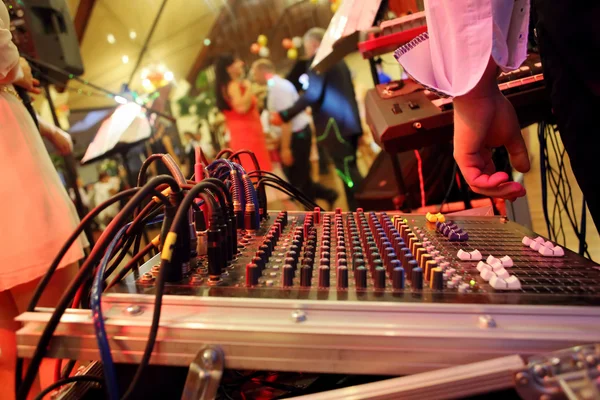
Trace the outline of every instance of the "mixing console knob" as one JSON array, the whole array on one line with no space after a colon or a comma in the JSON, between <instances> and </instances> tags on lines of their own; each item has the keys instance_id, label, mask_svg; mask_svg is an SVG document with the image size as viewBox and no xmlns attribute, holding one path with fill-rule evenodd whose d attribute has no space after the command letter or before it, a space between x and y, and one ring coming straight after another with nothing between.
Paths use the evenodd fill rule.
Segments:
<instances>
[{"instance_id":1,"label":"mixing console knob","mask_svg":"<svg viewBox=\"0 0 600 400\"><path fill-rule=\"evenodd\" d=\"M375 268L374 273L374 285L376 289L385 289L386 281L386 273L385 269L381 266L379 266Z\"/></svg>"},{"instance_id":2,"label":"mixing console knob","mask_svg":"<svg viewBox=\"0 0 600 400\"><path fill-rule=\"evenodd\" d=\"M359 267L365 267L365 261L362 257L356 256L353 260L353 269L355 269Z\"/></svg>"},{"instance_id":3,"label":"mixing console knob","mask_svg":"<svg viewBox=\"0 0 600 400\"><path fill-rule=\"evenodd\" d=\"M305 254L309 252L312 254L316 253L315 252L315 245L313 244L307 244L304 248L304 250Z\"/></svg>"},{"instance_id":4,"label":"mixing console knob","mask_svg":"<svg viewBox=\"0 0 600 400\"><path fill-rule=\"evenodd\" d=\"M384 257L385 257L385 267L386 265L388 271L391 271L394 267L394 261L397 261L399 264L399 260L398 262L396 254L391 248L392 252L388 252Z\"/></svg>"},{"instance_id":5,"label":"mixing console knob","mask_svg":"<svg viewBox=\"0 0 600 400\"><path fill-rule=\"evenodd\" d=\"M302 265L304 266L308 266L309 268L313 268L314 264L314 257L313 259L311 255L310 257L307 257L303 258Z\"/></svg>"},{"instance_id":6,"label":"mixing console knob","mask_svg":"<svg viewBox=\"0 0 600 400\"><path fill-rule=\"evenodd\" d=\"M407 259L407 263L403 264L406 266L406 273L409 274L410 274L412 280L412 270L418 267L416 260L412 259L412 255L410 255L410 260L408 256Z\"/></svg>"},{"instance_id":7,"label":"mixing console knob","mask_svg":"<svg viewBox=\"0 0 600 400\"><path fill-rule=\"evenodd\" d=\"M328 265L321 265L318 270L318 286L322 288L328 288L330 285L330 269Z\"/></svg>"},{"instance_id":8,"label":"mixing console knob","mask_svg":"<svg viewBox=\"0 0 600 400\"><path fill-rule=\"evenodd\" d=\"M267 263L269 258L264 250L259 250L256 252L256 256L260 257L262 260L265 265Z\"/></svg>"},{"instance_id":9,"label":"mixing console knob","mask_svg":"<svg viewBox=\"0 0 600 400\"><path fill-rule=\"evenodd\" d=\"M330 259L328 258L324 258L324 257L319 260L319 265L324 266L330 267Z\"/></svg>"},{"instance_id":10,"label":"mixing console knob","mask_svg":"<svg viewBox=\"0 0 600 400\"><path fill-rule=\"evenodd\" d=\"M292 267L292 265L287 264L283 266L282 277L282 286L287 287L292 287L293 285L294 273L294 267Z\"/></svg>"},{"instance_id":11,"label":"mixing console knob","mask_svg":"<svg viewBox=\"0 0 600 400\"><path fill-rule=\"evenodd\" d=\"M359 243L358 245L354 244L353 244L353 246L351 250L351 253L352 255L357 254L362 254L362 248Z\"/></svg>"},{"instance_id":12,"label":"mixing console knob","mask_svg":"<svg viewBox=\"0 0 600 400\"><path fill-rule=\"evenodd\" d=\"M341 216L342 212L341 207L340 209L339 207L335 209L335 212L336 216L339 215Z\"/></svg>"},{"instance_id":13,"label":"mixing console knob","mask_svg":"<svg viewBox=\"0 0 600 400\"><path fill-rule=\"evenodd\" d=\"M257 265L260 271L264 270L265 266L265 263L262 258L258 256L254 256L251 261L253 263Z\"/></svg>"},{"instance_id":14,"label":"mixing console knob","mask_svg":"<svg viewBox=\"0 0 600 400\"><path fill-rule=\"evenodd\" d=\"M303 287L309 287L311 286L312 276L313 269L310 267L306 265L304 265L301 270L300 281L300 285Z\"/></svg>"},{"instance_id":15,"label":"mixing console knob","mask_svg":"<svg viewBox=\"0 0 600 400\"><path fill-rule=\"evenodd\" d=\"M423 271L420 267L416 267L412 269L411 278L411 284L412 288L416 290L419 290L423 289Z\"/></svg>"},{"instance_id":16,"label":"mixing console knob","mask_svg":"<svg viewBox=\"0 0 600 400\"><path fill-rule=\"evenodd\" d=\"M371 268L374 269L379 268L379 267L383 268L384 264L382 260L381 260L378 255L376 258L375 256L371 264Z\"/></svg>"},{"instance_id":17,"label":"mixing console knob","mask_svg":"<svg viewBox=\"0 0 600 400\"><path fill-rule=\"evenodd\" d=\"M438 267L436 262L432 260L430 260L425 263L424 273L425 275L425 280L427 280L431 282L433 279L433 270Z\"/></svg>"},{"instance_id":18,"label":"mixing console knob","mask_svg":"<svg viewBox=\"0 0 600 400\"><path fill-rule=\"evenodd\" d=\"M259 269L257 265L253 263L250 263L246 265L246 279L245 283L246 287L249 287L257 285L260 274L260 273Z\"/></svg>"},{"instance_id":19,"label":"mixing console knob","mask_svg":"<svg viewBox=\"0 0 600 400\"><path fill-rule=\"evenodd\" d=\"M363 266L354 269L355 283L357 290L362 290L366 289L367 285L367 271L365 267Z\"/></svg>"},{"instance_id":20,"label":"mixing console knob","mask_svg":"<svg viewBox=\"0 0 600 400\"><path fill-rule=\"evenodd\" d=\"M321 258L331 259L330 258L330 253L327 251L322 251L321 254Z\"/></svg>"},{"instance_id":21,"label":"mixing console knob","mask_svg":"<svg viewBox=\"0 0 600 400\"><path fill-rule=\"evenodd\" d=\"M433 258L430 254L426 253L425 253L421 255L420 259L418 258L417 257L417 261L420 267L425 271L426 269L427 262L433 260ZM426 275L426 279L428 277L427 273Z\"/></svg>"},{"instance_id":22,"label":"mixing console knob","mask_svg":"<svg viewBox=\"0 0 600 400\"><path fill-rule=\"evenodd\" d=\"M432 273L432 278L430 284L430 288L434 290L443 290L443 286L444 282L443 277L443 272L441 268L433 268Z\"/></svg>"},{"instance_id":23,"label":"mixing console knob","mask_svg":"<svg viewBox=\"0 0 600 400\"><path fill-rule=\"evenodd\" d=\"M409 246L408 246L410 249L412 254L414 254L418 261L418 259L419 254L418 250L423 249L423 244L415 239L411 239L409 242ZM420 253L423 254L423 252Z\"/></svg>"},{"instance_id":24,"label":"mixing console knob","mask_svg":"<svg viewBox=\"0 0 600 400\"><path fill-rule=\"evenodd\" d=\"M291 257L286 257L284 260L285 265L289 265L293 268L295 269L297 265L297 260Z\"/></svg>"},{"instance_id":25,"label":"mixing console knob","mask_svg":"<svg viewBox=\"0 0 600 400\"><path fill-rule=\"evenodd\" d=\"M316 224L320 224L321 220L321 211L320 207L315 207L313 212L314 220Z\"/></svg>"},{"instance_id":26,"label":"mixing console knob","mask_svg":"<svg viewBox=\"0 0 600 400\"><path fill-rule=\"evenodd\" d=\"M392 285L393 289L399 290L400 289L404 289L405 285L405 273L404 269L400 266L396 266L392 271Z\"/></svg>"},{"instance_id":27,"label":"mixing console knob","mask_svg":"<svg viewBox=\"0 0 600 400\"><path fill-rule=\"evenodd\" d=\"M348 271L347 267L338 267L337 270L337 288L340 289L347 289L348 287Z\"/></svg>"},{"instance_id":28,"label":"mixing console knob","mask_svg":"<svg viewBox=\"0 0 600 400\"><path fill-rule=\"evenodd\" d=\"M339 260L343 259L347 259L347 254L344 252L338 252L336 258Z\"/></svg>"},{"instance_id":29,"label":"mixing console knob","mask_svg":"<svg viewBox=\"0 0 600 400\"><path fill-rule=\"evenodd\" d=\"M340 267L347 267L347 259L345 258L338 258L337 262L337 266Z\"/></svg>"},{"instance_id":30,"label":"mixing console knob","mask_svg":"<svg viewBox=\"0 0 600 400\"><path fill-rule=\"evenodd\" d=\"M337 243L338 247L342 247L345 248L345 241L343 237L339 237L341 238L338 238L338 242Z\"/></svg>"}]
</instances>

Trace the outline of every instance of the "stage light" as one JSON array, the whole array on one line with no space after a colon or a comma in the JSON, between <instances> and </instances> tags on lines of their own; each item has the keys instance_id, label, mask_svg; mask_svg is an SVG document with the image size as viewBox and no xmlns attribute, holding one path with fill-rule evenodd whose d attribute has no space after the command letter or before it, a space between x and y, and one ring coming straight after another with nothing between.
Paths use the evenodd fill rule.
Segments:
<instances>
[{"instance_id":1,"label":"stage light","mask_svg":"<svg viewBox=\"0 0 600 400\"><path fill-rule=\"evenodd\" d=\"M116 39L114 35L112 34L108 34L107 36L107 40L109 44L114 44L116 41Z\"/></svg>"},{"instance_id":2,"label":"stage light","mask_svg":"<svg viewBox=\"0 0 600 400\"><path fill-rule=\"evenodd\" d=\"M125 65L126 64L129 62L129 57L127 55L123 55L122 57L122 61Z\"/></svg>"},{"instance_id":3,"label":"stage light","mask_svg":"<svg viewBox=\"0 0 600 400\"><path fill-rule=\"evenodd\" d=\"M164 74L164 79L169 82L172 81L173 81L174 77L173 72L169 71L166 71Z\"/></svg>"},{"instance_id":4,"label":"stage light","mask_svg":"<svg viewBox=\"0 0 600 400\"><path fill-rule=\"evenodd\" d=\"M205 46L209 46L211 44L211 40L207 38L205 39L204 40L204 44Z\"/></svg>"},{"instance_id":5,"label":"stage light","mask_svg":"<svg viewBox=\"0 0 600 400\"><path fill-rule=\"evenodd\" d=\"M132 31L129 32L129 36L131 40L132 40L136 39L137 35L137 33L136 32L132 30Z\"/></svg>"},{"instance_id":6,"label":"stage light","mask_svg":"<svg viewBox=\"0 0 600 400\"><path fill-rule=\"evenodd\" d=\"M141 73L141 77L142 79L146 79L149 74L149 69L147 68L143 68L145 69L142 69Z\"/></svg>"},{"instance_id":7,"label":"stage light","mask_svg":"<svg viewBox=\"0 0 600 400\"><path fill-rule=\"evenodd\" d=\"M114 99L117 103L122 104L124 105L128 103L128 100L125 98L121 96L117 95L118 96L114 96Z\"/></svg>"}]
</instances>

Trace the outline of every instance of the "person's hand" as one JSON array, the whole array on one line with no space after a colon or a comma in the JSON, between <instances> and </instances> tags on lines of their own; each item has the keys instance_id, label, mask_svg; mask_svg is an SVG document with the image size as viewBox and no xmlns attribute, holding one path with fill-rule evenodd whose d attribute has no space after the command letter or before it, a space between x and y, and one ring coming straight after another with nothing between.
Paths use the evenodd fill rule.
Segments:
<instances>
[{"instance_id":1,"label":"person's hand","mask_svg":"<svg viewBox=\"0 0 600 400\"><path fill-rule=\"evenodd\" d=\"M48 131L45 136L53 145L60 154L64 156L69 155L73 150L73 144L70 135L57 127L54 127Z\"/></svg>"},{"instance_id":2,"label":"person's hand","mask_svg":"<svg viewBox=\"0 0 600 400\"><path fill-rule=\"evenodd\" d=\"M291 149L289 148L282 148L281 151L281 160L283 165L288 167L292 165L293 165L294 160Z\"/></svg>"},{"instance_id":3,"label":"person's hand","mask_svg":"<svg viewBox=\"0 0 600 400\"><path fill-rule=\"evenodd\" d=\"M518 197L524 196L526 192L524 187L518 183L509 181L509 175L504 172L497 172L492 159L492 149L496 147L505 146L508 151L513 168L521 172L527 172L530 167L527 149L521 134L519 123L514 109L510 102L497 90L491 90L483 94L461 96L454 99L454 122L455 126L454 139L454 157L466 181L471 187L474 192L493 197L505 198L513 201Z\"/></svg>"},{"instance_id":4,"label":"person's hand","mask_svg":"<svg viewBox=\"0 0 600 400\"><path fill-rule=\"evenodd\" d=\"M40 81L34 78L33 77L30 65L22 56L19 61L21 69L23 73L23 77L13 82L14 85L21 87L25 89L29 92L33 94L40 94L41 90L39 87Z\"/></svg>"},{"instance_id":5,"label":"person's hand","mask_svg":"<svg viewBox=\"0 0 600 400\"><path fill-rule=\"evenodd\" d=\"M283 125L284 121L283 121L279 112L271 112L270 115L270 121L271 125L275 126L279 126Z\"/></svg>"}]
</instances>

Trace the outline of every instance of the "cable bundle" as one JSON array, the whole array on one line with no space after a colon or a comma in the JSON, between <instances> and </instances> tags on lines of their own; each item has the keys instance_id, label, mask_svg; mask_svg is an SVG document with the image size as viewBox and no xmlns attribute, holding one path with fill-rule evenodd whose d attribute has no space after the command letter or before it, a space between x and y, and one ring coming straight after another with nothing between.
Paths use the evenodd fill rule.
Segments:
<instances>
[{"instance_id":1,"label":"cable bundle","mask_svg":"<svg viewBox=\"0 0 600 400\"><path fill-rule=\"evenodd\" d=\"M258 229L261 218L267 218L265 186L271 186L293 197L310 210L318 206L278 176L261 170L254 154L246 150L235 152L227 150L230 159L217 159L209 163L198 149L195 173L202 179L198 182L186 179L169 155L157 154L150 156L142 165L138 179L138 186L119 193L98 206L85 216L61 249L37 287L27 310L33 313L42 294L65 254L83 231L103 210L116 203L128 200L123 208L109 224L85 260L76 276L66 289L41 336L25 375L23 375L23 360L18 358L16 368L16 385L17 399L23 400L27 398L49 344L62 316L69 307L91 308L104 374L104 387L110 400L131 398L151 357L159 326L163 293L167 282L179 282L190 270L190 264L198 254L199 233L208 236L206 253L209 278L217 280L237 252L238 229ZM139 366L131 383L122 397L119 389L102 311L101 297L103 292L117 284L139 265L150 252L161 251L161 263L155 286L155 302L149 337ZM75 363L70 361L61 373L62 359L56 365L56 382L44 392L77 381L99 382L97 377L68 377ZM143 231L149 224L162 224L161 234L140 249ZM172 176L163 175L147 180L146 175L150 164L156 161L164 162ZM248 173L240 163L240 154L250 154L255 169ZM123 268L118 269L125 256L133 248L133 257Z\"/></svg>"},{"instance_id":2,"label":"cable bundle","mask_svg":"<svg viewBox=\"0 0 600 400\"><path fill-rule=\"evenodd\" d=\"M571 185L567 178L565 162L566 151L558 137L555 126L544 121L538 124L538 137L540 144L540 163L542 182L542 195L543 211L548 231L548 239L566 246L566 240L563 223L563 215L565 215L579 241L579 255L592 259L587 249L586 234L586 206L585 199L583 199L581 218L582 223L578 224L573 198ZM548 187L554 196L555 200L551 220L548 208ZM553 166L551 160L557 159L558 166Z\"/></svg>"}]
</instances>

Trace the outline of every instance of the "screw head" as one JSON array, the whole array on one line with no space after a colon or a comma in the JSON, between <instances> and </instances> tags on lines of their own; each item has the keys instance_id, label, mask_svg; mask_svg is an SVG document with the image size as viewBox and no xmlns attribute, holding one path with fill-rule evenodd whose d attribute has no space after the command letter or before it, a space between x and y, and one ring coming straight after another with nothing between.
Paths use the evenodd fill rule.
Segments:
<instances>
[{"instance_id":1,"label":"screw head","mask_svg":"<svg viewBox=\"0 0 600 400\"><path fill-rule=\"evenodd\" d=\"M516 374L515 379L516 377L516 382L520 385L526 385L530 382L529 381L527 377L524 373L520 372Z\"/></svg>"},{"instance_id":2,"label":"screw head","mask_svg":"<svg viewBox=\"0 0 600 400\"><path fill-rule=\"evenodd\" d=\"M494 319L489 315L483 315L479 317L479 326L482 328L494 328L496 327L496 323Z\"/></svg>"},{"instance_id":3,"label":"screw head","mask_svg":"<svg viewBox=\"0 0 600 400\"><path fill-rule=\"evenodd\" d=\"M142 314L143 312L143 310L141 306L137 305L131 305L126 308L126 313L133 316Z\"/></svg>"},{"instance_id":4,"label":"screw head","mask_svg":"<svg viewBox=\"0 0 600 400\"><path fill-rule=\"evenodd\" d=\"M301 310L296 310L292 312L291 316L294 321L298 323L306 320L306 314Z\"/></svg>"}]
</instances>

